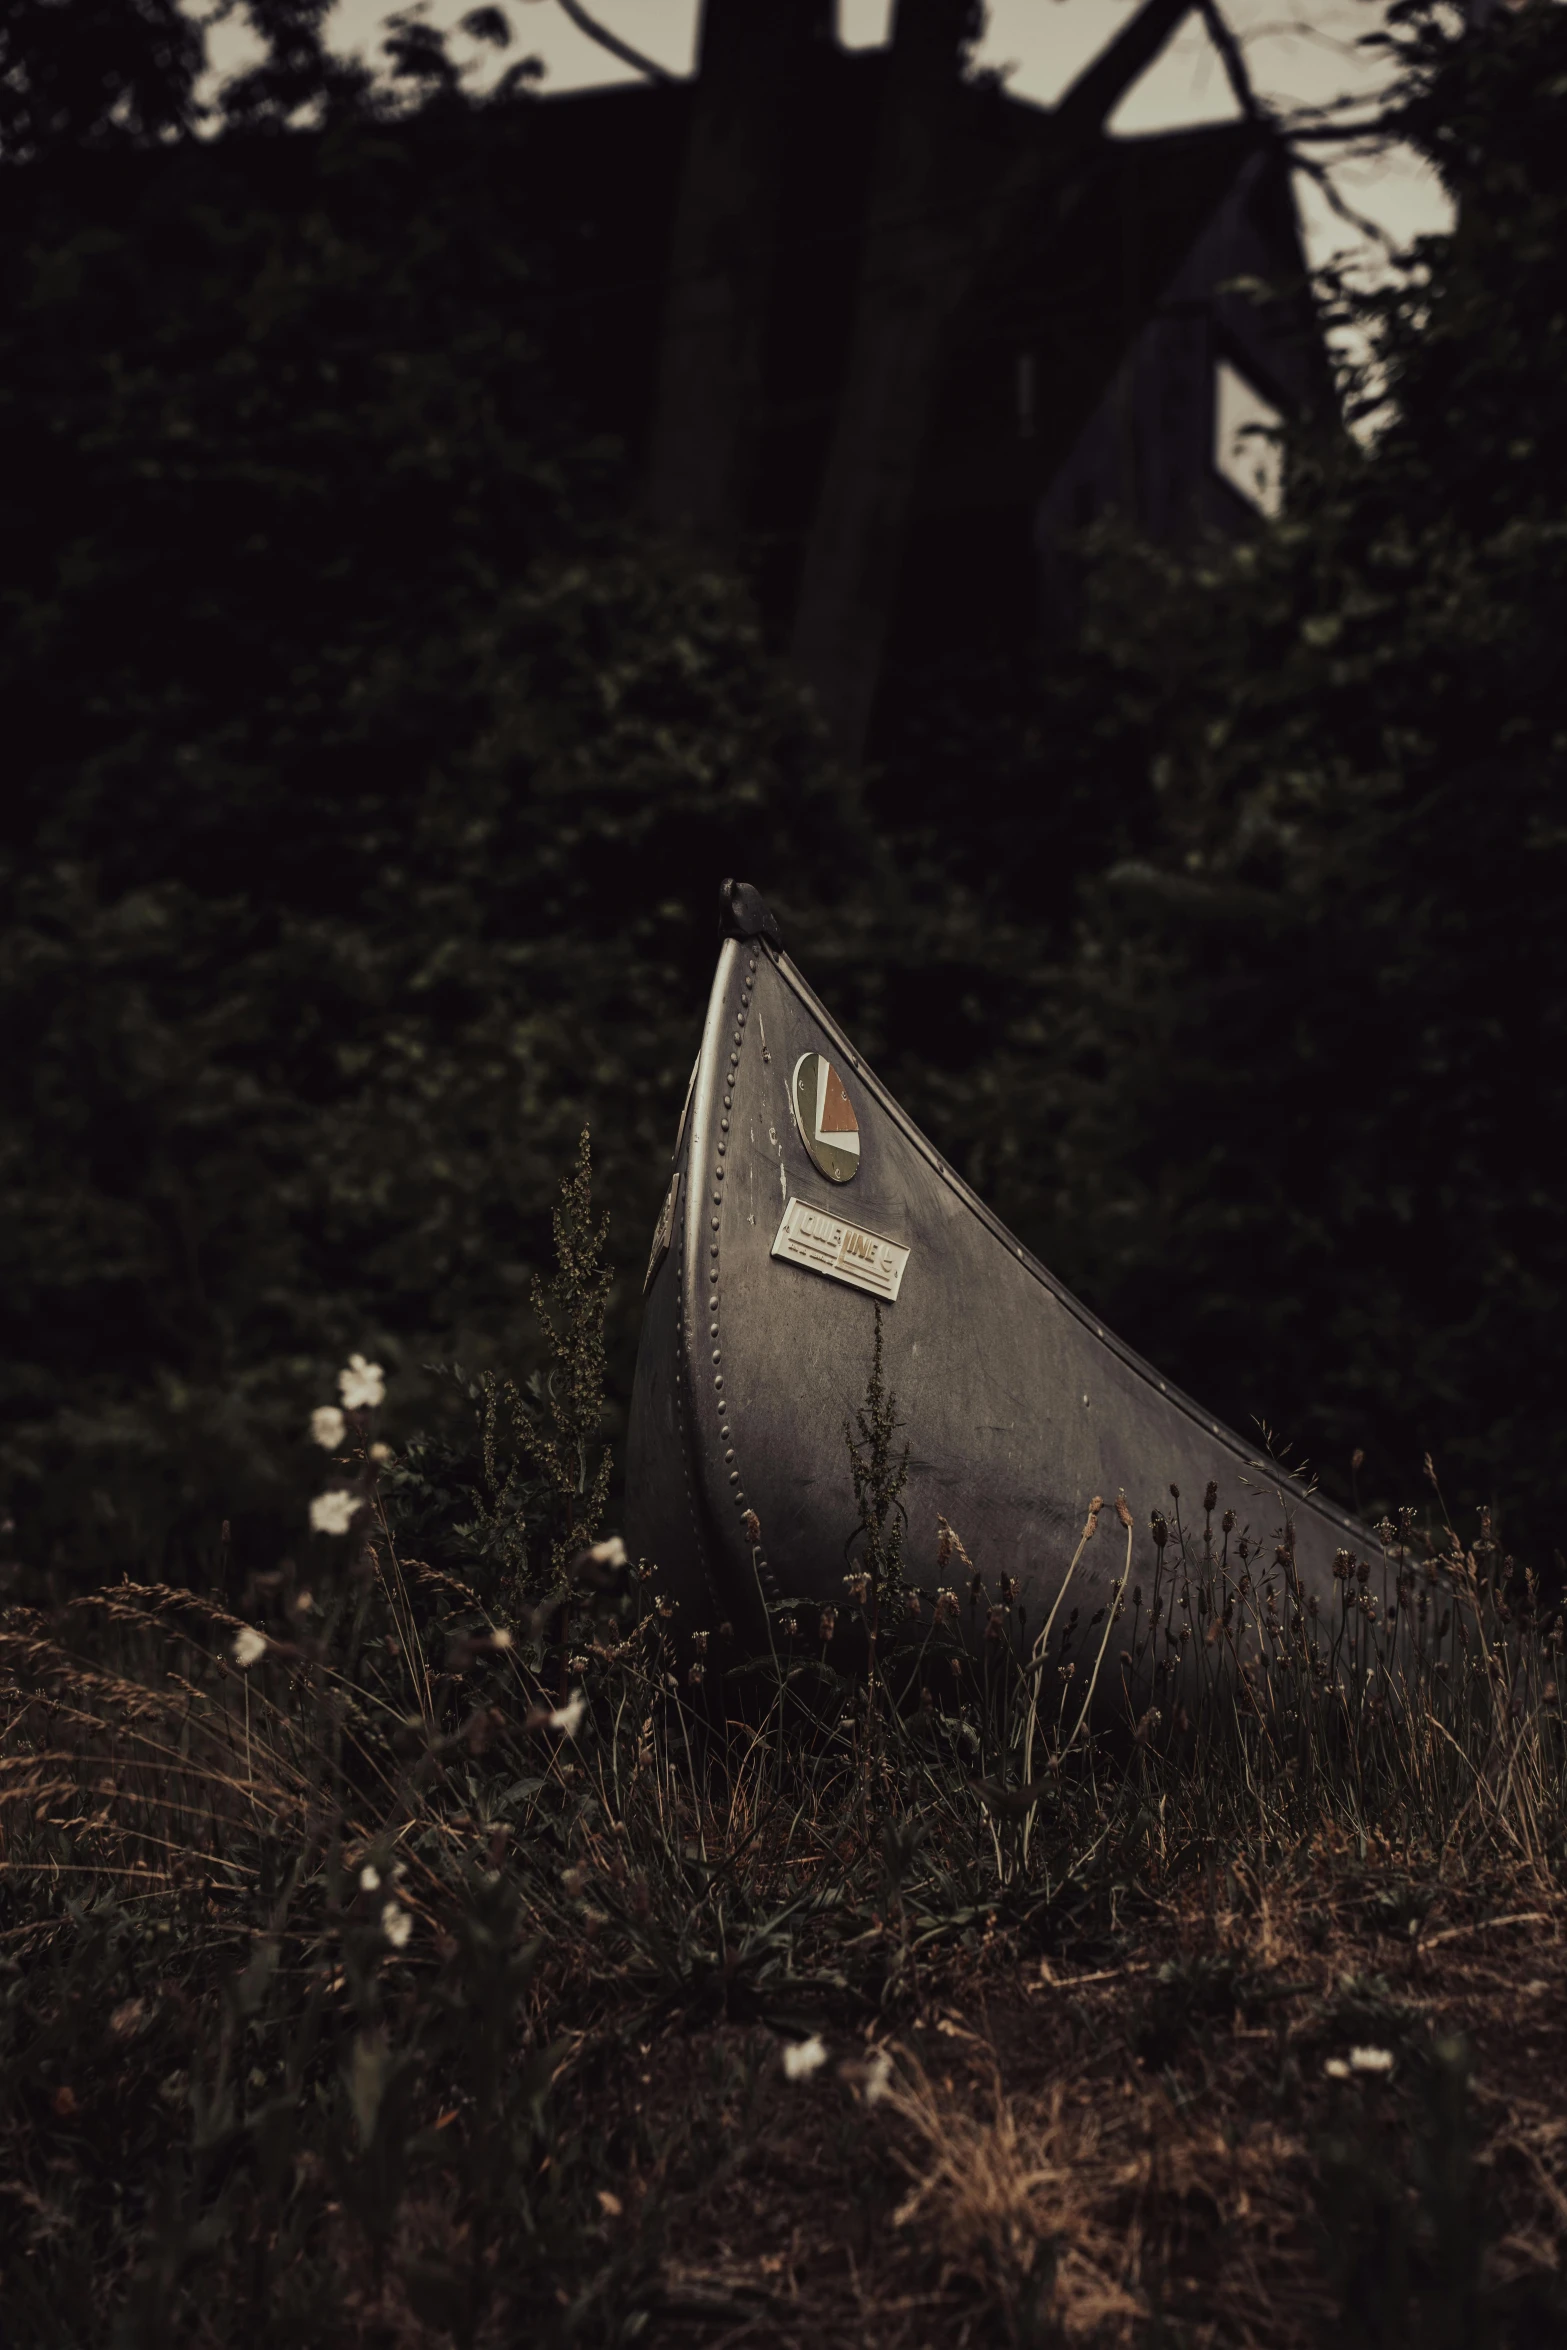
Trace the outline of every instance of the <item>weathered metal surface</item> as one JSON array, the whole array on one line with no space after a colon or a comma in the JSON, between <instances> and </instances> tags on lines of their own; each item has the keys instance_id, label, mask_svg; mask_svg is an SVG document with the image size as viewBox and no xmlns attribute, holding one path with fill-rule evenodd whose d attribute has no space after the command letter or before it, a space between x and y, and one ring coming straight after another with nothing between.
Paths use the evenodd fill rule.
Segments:
<instances>
[{"instance_id":1,"label":"weathered metal surface","mask_svg":"<svg viewBox=\"0 0 1567 2350\"><path fill-rule=\"evenodd\" d=\"M672 1234L649 1282L628 1441L626 1532L633 1554L657 1561L687 1620L756 1618L760 1593L840 1601L854 1517L844 1422L864 1394L880 1298L887 1373L910 1444L908 1556L916 1579L932 1577L938 1514L952 1523L989 1582L1011 1574L1036 1625L1056 1595L1093 1495L1125 1493L1142 1530L1176 1485L1193 1509L1211 1478L1267 1566L1287 1524L1303 1588L1327 1601L1336 1550L1373 1548L1367 1532L1323 1500L1303 1493L1122 1344L1004 1229L885 1092L787 957L762 933L726 939L720 953L695 1078L677 1142ZM823 1056L840 1079L859 1142L849 1190L822 1175L819 1122L803 1135L797 1080L809 1055ZM1088 1547L1072 1595L1086 1615L1109 1599L1124 1551L1104 1539ZM760 1545L747 1539L747 1512L760 1519Z\"/></svg>"}]
</instances>

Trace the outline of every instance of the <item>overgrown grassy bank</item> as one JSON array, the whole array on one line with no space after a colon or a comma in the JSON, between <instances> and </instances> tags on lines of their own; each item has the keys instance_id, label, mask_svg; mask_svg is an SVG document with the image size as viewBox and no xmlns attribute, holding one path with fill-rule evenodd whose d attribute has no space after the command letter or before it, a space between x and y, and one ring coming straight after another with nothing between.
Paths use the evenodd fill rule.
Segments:
<instances>
[{"instance_id":1,"label":"overgrown grassy bank","mask_svg":"<svg viewBox=\"0 0 1567 2350\"><path fill-rule=\"evenodd\" d=\"M230 1605L215 1594L126 1583L0 1618L0 2298L8 2343L1063 2342L1524 2344L1560 2338L1567 2132L1552 2085L1567 2047L1561 1626L1489 1537L1403 1517L1370 1560L1343 1559L1333 1620L1303 1605L1285 1546L1255 1546L1215 1493L1094 1504L1082 1540L1115 1545L1121 1601L1090 1623L1063 1601L1035 1628L951 1527L904 1524L898 1414L876 1358L843 1466L845 1518L860 1540L838 1609L783 1603L760 1658L668 1608L655 1570L599 1537L603 1255L582 1160L557 1217L558 1276L541 1303L556 1369L530 1393L478 1381L472 1454L382 1441L382 1375L358 1358L311 1423L325 1463L307 1542Z\"/></svg>"}]
</instances>

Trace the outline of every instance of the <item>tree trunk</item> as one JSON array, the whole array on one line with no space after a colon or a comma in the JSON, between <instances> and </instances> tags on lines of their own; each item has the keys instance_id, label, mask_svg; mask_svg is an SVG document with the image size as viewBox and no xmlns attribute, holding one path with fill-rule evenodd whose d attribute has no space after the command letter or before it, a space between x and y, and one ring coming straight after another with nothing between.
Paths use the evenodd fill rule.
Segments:
<instances>
[{"instance_id":1,"label":"tree trunk","mask_svg":"<svg viewBox=\"0 0 1567 2350\"><path fill-rule=\"evenodd\" d=\"M804 563L792 643L794 664L812 686L842 752L858 758L868 732L920 467L943 373L950 325L978 276L1008 236L1095 138L1120 97L1163 46L1193 0L1151 0L1074 85L1026 148L1000 167L986 146L980 98L963 84L967 0L899 0L864 235L860 287L844 386Z\"/></svg>"},{"instance_id":2,"label":"tree trunk","mask_svg":"<svg viewBox=\"0 0 1567 2350\"><path fill-rule=\"evenodd\" d=\"M761 393L761 358L776 239L782 169L794 119L801 68L812 42L832 37L833 0L705 0L691 121L675 218L643 498L644 511L655 525L732 559L738 548Z\"/></svg>"}]
</instances>

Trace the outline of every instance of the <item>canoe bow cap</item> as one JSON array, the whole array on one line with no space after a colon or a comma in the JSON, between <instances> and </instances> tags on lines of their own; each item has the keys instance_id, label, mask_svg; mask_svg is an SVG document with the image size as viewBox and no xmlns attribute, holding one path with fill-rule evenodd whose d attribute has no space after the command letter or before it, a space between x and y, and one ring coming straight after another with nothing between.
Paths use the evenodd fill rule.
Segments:
<instances>
[{"instance_id":1,"label":"canoe bow cap","mask_svg":"<svg viewBox=\"0 0 1567 2350\"><path fill-rule=\"evenodd\" d=\"M724 935L741 940L762 939L781 952L782 942L777 921L760 892L748 883L725 879L720 886L721 926Z\"/></svg>"}]
</instances>

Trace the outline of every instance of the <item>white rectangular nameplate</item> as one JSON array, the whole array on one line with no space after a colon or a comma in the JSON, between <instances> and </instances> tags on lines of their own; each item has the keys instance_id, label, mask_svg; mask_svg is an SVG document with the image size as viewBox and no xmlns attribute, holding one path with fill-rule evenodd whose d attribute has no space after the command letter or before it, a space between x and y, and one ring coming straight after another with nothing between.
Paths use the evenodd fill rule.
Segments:
<instances>
[{"instance_id":1,"label":"white rectangular nameplate","mask_svg":"<svg viewBox=\"0 0 1567 2350\"><path fill-rule=\"evenodd\" d=\"M832 1213L790 1197L771 1250L772 1255L858 1287L890 1301L896 1300L911 1250L851 1224Z\"/></svg>"}]
</instances>

